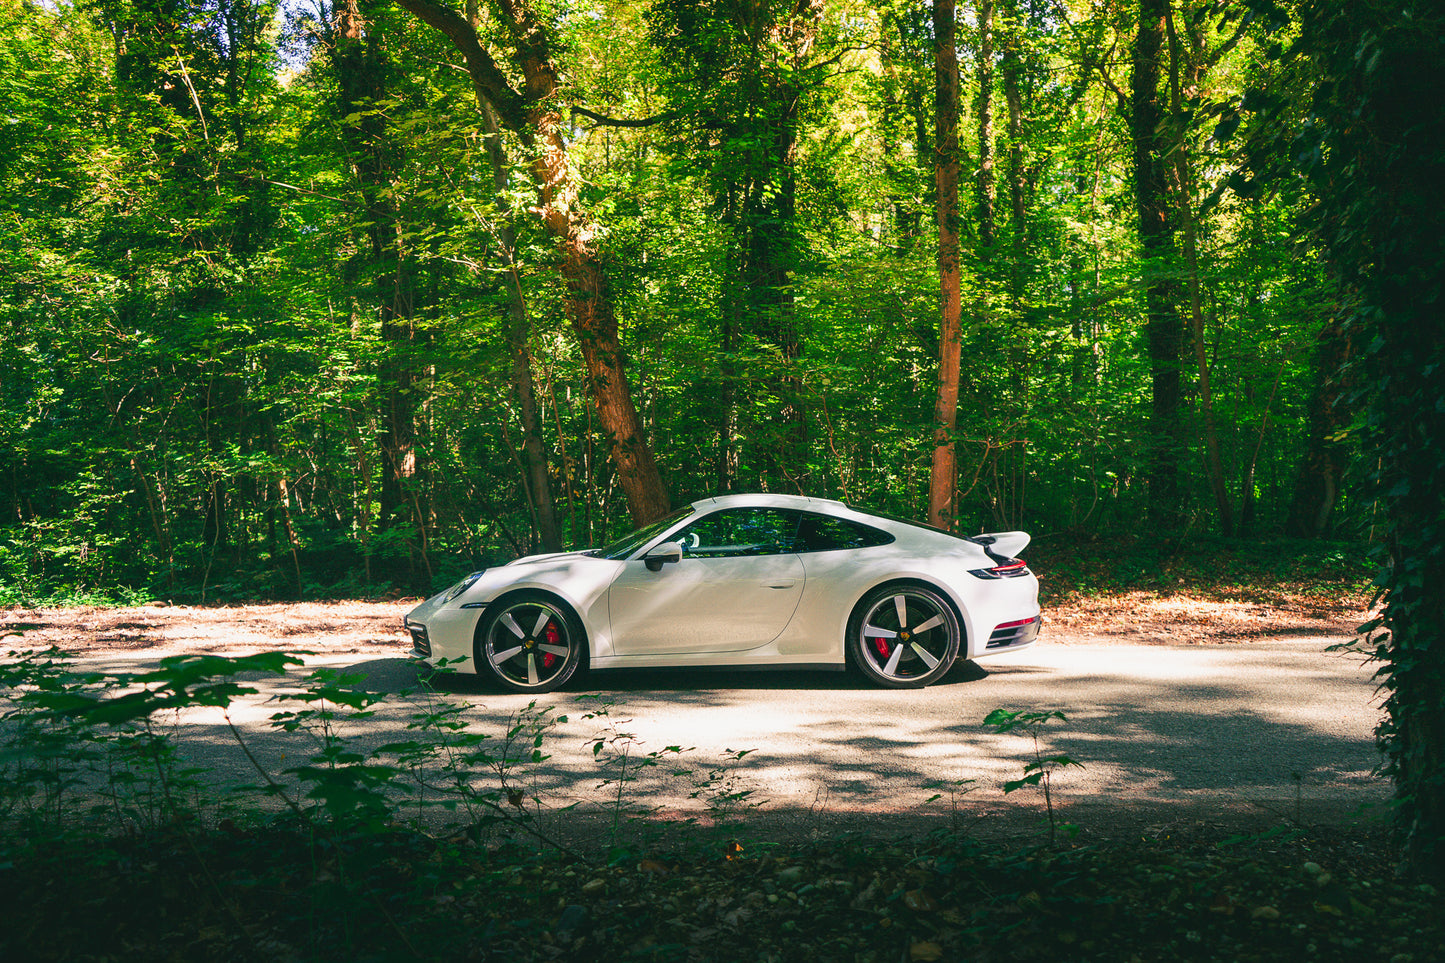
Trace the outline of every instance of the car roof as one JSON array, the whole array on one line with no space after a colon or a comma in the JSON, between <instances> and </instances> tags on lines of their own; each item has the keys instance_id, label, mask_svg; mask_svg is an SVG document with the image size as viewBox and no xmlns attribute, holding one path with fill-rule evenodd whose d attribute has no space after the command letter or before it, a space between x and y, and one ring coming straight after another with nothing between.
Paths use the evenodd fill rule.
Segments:
<instances>
[{"instance_id":1,"label":"car roof","mask_svg":"<svg viewBox=\"0 0 1445 963\"><path fill-rule=\"evenodd\" d=\"M747 493L745 494L729 494L700 499L691 503L693 508L699 510L707 510L726 507L760 507L823 511L833 513L854 511L840 501L785 494L763 493Z\"/></svg>"},{"instance_id":2,"label":"car roof","mask_svg":"<svg viewBox=\"0 0 1445 963\"><path fill-rule=\"evenodd\" d=\"M940 536L945 539L972 542L972 538L943 530L919 521L858 508L837 500L777 493L735 493L704 498L689 503L695 511L710 511L731 507L753 507L807 510L862 520L897 535L908 534L912 537Z\"/></svg>"}]
</instances>

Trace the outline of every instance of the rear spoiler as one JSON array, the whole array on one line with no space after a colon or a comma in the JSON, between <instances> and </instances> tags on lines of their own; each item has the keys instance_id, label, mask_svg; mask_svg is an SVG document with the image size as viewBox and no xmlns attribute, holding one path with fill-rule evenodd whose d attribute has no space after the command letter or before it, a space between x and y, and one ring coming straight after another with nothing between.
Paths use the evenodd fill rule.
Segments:
<instances>
[{"instance_id":1,"label":"rear spoiler","mask_svg":"<svg viewBox=\"0 0 1445 963\"><path fill-rule=\"evenodd\" d=\"M966 537L967 539L981 546L990 559L1000 564L1018 556L1032 540L1028 533L1020 531L992 533Z\"/></svg>"}]
</instances>

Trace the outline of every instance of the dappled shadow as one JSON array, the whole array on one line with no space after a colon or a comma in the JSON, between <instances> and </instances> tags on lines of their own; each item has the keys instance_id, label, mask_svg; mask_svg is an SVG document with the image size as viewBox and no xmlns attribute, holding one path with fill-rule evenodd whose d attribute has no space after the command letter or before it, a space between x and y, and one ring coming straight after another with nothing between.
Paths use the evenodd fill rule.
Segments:
<instances>
[{"instance_id":1,"label":"dappled shadow","mask_svg":"<svg viewBox=\"0 0 1445 963\"><path fill-rule=\"evenodd\" d=\"M412 691L430 684L429 680L435 676L434 672L424 664L408 658L382 658L335 668L349 681L352 688L361 691L376 693L400 693Z\"/></svg>"},{"instance_id":2,"label":"dappled shadow","mask_svg":"<svg viewBox=\"0 0 1445 963\"><path fill-rule=\"evenodd\" d=\"M1035 747L1024 734L998 734L980 723L995 708L1063 709L1069 718L1043 727L1039 749L1047 755L1064 753L1085 767L1063 769L1055 779L1056 802L1145 811L1251 809L1293 813L1332 807L1341 812L1385 800L1389 787L1370 773L1378 761L1371 733L1377 715L1368 668L1302 645L1153 653L1116 673L1107 668L1120 654L1099 648L1050 665L1024 661L960 664L941 685L922 690L878 690L850 672L745 673L647 670L595 674L576 690L537 697L500 692L473 675L445 674L424 685L424 666L405 658L385 658L328 666L379 698L362 720L343 717L334 725L363 753L424 731L427 718L449 703L464 707L455 718L499 747L522 714L543 710L557 722L543 735L544 760L525 764L514 776L554 808L573 802L604 806L614 790L598 786L619 773L607 754L593 755L595 741L625 733L632 760L676 746L678 764L631 771L628 797L683 811L697 811L693 775L719 765L775 808L796 813L908 811L938 806L939 785L953 784L971 807L1033 810L1040 801L1036 790L1003 795L1002 782L1019 778ZM305 733L278 732L271 716L296 704L265 701L280 692L297 692L309 671L297 669L278 679L254 675L261 694L230 707L228 720L217 710L194 710L173 733L185 756L211 768L218 783L257 780L235 734L262 768L277 774L309 757L316 745ZM753 749L743 761L726 762L728 752ZM483 766L475 778L493 779Z\"/></svg>"}]
</instances>

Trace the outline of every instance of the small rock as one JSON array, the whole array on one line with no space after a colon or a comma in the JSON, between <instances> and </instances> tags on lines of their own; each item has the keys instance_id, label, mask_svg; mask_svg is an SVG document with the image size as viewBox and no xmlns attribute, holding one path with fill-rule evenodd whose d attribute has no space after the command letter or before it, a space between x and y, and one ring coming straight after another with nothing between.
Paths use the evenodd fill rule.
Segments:
<instances>
[{"instance_id":1,"label":"small rock","mask_svg":"<svg viewBox=\"0 0 1445 963\"><path fill-rule=\"evenodd\" d=\"M778 882L784 885L792 885L798 882L802 877L804 869L800 866L793 866L784 869L777 874Z\"/></svg>"},{"instance_id":2,"label":"small rock","mask_svg":"<svg viewBox=\"0 0 1445 963\"><path fill-rule=\"evenodd\" d=\"M903 902L908 908L917 912L931 912L937 910L939 904L932 896L922 889L915 889L905 892Z\"/></svg>"},{"instance_id":3,"label":"small rock","mask_svg":"<svg viewBox=\"0 0 1445 963\"><path fill-rule=\"evenodd\" d=\"M585 934L590 925L589 915L587 909L579 905L573 904L568 906L562 911L554 928L554 935L559 943L567 944Z\"/></svg>"}]
</instances>

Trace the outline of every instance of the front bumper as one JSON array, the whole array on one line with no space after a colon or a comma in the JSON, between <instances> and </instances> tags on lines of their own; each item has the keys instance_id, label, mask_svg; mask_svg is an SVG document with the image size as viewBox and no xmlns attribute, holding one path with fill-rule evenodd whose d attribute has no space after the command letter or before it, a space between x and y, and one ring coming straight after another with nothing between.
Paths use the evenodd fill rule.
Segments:
<instances>
[{"instance_id":1,"label":"front bumper","mask_svg":"<svg viewBox=\"0 0 1445 963\"><path fill-rule=\"evenodd\" d=\"M404 617L404 627L410 636L413 644L411 655L416 658L429 659L432 654L431 645L426 625L412 620Z\"/></svg>"}]
</instances>

